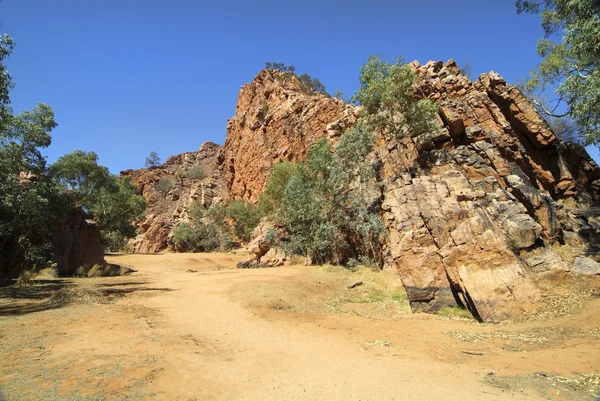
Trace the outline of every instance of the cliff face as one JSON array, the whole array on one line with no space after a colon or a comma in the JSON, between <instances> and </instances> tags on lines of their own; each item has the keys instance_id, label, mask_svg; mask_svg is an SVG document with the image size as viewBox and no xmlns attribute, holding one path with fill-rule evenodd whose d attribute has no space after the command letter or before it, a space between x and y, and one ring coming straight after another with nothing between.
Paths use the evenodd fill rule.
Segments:
<instances>
[{"instance_id":1,"label":"cliff face","mask_svg":"<svg viewBox=\"0 0 600 401\"><path fill-rule=\"evenodd\" d=\"M570 269L569 265L554 253L553 244L582 240L593 246L579 234L590 231L590 225L576 214L598 201L599 168L581 147L560 143L526 98L516 88L508 86L497 73L484 74L475 83L462 76L454 61L444 65L440 62L413 66L420 79L422 92L440 104L440 116L444 129L440 135L425 135L394 145L382 142L376 151L384 166L382 172L384 217L390 232L389 253L401 276L413 309L435 310L443 305L462 304L486 321L497 321L514 317L537 306L538 292L531 279L532 275Z\"/></svg>"},{"instance_id":2,"label":"cliff face","mask_svg":"<svg viewBox=\"0 0 600 401\"><path fill-rule=\"evenodd\" d=\"M248 200L255 201L263 190L272 166L279 161L287 160L294 161L305 158L310 145L324 135L336 136L355 123L358 117L357 108L338 99L321 94L309 94L301 89L301 84L296 76L272 70L262 70L252 82L243 86L239 93L235 116L227 123L227 135L224 148L224 163L222 167L231 199L242 198Z\"/></svg>"},{"instance_id":3,"label":"cliff face","mask_svg":"<svg viewBox=\"0 0 600 401\"><path fill-rule=\"evenodd\" d=\"M571 261L563 261L553 250L567 243L593 252L597 243L597 232L592 221L598 213L591 206L598 200L600 171L582 147L560 143L527 99L515 88L508 85L497 73L483 74L475 83L462 76L454 61L411 65L420 79L420 91L440 105L440 132L395 142L380 133L375 152L381 166L379 173L383 216L389 231L387 246L387 262L398 270L414 310L433 311L445 305L463 305L484 321L498 321L515 317L538 306L539 293L533 279L536 275L569 270ZM255 201L263 188L272 165L279 160L297 160L305 157L309 145L324 135L334 138L357 122L357 107L320 95L307 95L300 90L295 80L286 81L276 72L262 71L254 81L241 89L235 117L229 121L223 167L230 197Z\"/></svg>"},{"instance_id":4,"label":"cliff face","mask_svg":"<svg viewBox=\"0 0 600 401\"><path fill-rule=\"evenodd\" d=\"M165 163L158 167L135 170L128 170L121 172L121 177L130 176L133 183L148 202L147 212L145 218L137 224L139 232L138 236L131 242L129 251L135 253L146 253L157 252L167 249L172 249L171 233L180 223L189 221L189 214L190 208L194 202L208 209L213 204L222 203L226 198L226 189L224 179L219 167L222 163L222 147L211 142L203 144L197 152L185 153L168 158ZM166 184L159 190L160 185L156 186L161 179Z\"/></svg>"}]
</instances>

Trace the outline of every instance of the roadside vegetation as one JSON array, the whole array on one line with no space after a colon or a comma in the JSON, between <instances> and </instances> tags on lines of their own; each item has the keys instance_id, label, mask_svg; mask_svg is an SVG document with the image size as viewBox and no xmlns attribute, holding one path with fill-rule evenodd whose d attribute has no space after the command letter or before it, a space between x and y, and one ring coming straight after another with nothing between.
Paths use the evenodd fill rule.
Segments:
<instances>
[{"instance_id":1,"label":"roadside vegetation","mask_svg":"<svg viewBox=\"0 0 600 401\"><path fill-rule=\"evenodd\" d=\"M65 217L70 210L79 207L99 220L102 227L102 239L111 251L120 248L125 238L135 232L131 222L145 211L145 201L127 180L121 180L109 173L108 168L98 165L98 156L93 152L76 151L62 157L49 167L41 151L51 145L51 131L57 126L52 108L41 103L31 110L15 114L11 107L10 90L15 86L4 64L14 48L14 41L7 35L1 35L0 40L0 274L15 276L27 271L39 271L51 265L54 251L53 239L58 222Z\"/></svg>"}]
</instances>

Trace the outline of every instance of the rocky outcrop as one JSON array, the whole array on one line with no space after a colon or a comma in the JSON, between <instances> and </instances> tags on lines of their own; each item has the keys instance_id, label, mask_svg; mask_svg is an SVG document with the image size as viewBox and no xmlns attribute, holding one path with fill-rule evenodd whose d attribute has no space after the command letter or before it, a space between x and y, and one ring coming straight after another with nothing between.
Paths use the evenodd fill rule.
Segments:
<instances>
[{"instance_id":1,"label":"rocky outcrop","mask_svg":"<svg viewBox=\"0 0 600 401\"><path fill-rule=\"evenodd\" d=\"M224 179L219 167L222 162L222 146L209 142L202 145L198 151L185 153L168 158L166 162L158 167L135 170L128 170L121 172L121 177L128 176L147 201L148 205L145 218L137 223L139 235L131 241L129 251L135 253L151 253L174 248L170 240L172 231L178 224L189 221L189 214L191 206L195 204L207 209L212 205L223 202L226 198L226 191Z\"/></svg>"},{"instance_id":2,"label":"rocky outcrop","mask_svg":"<svg viewBox=\"0 0 600 401\"><path fill-rule=\"evenodd\" d=\"M591 206L598 201L600 171L581 146L561 143L522 93L495 73L484 74L474 83L462 74L453 60L447 62L411 63L418 77L420 92L439 104L439 131L397 141L389 139L381 131L375 151L380 166L378 176L383 217L389 230L386 251L388 263L398 270L414 310L434 311L445 305L463 305L483 321L494 322L513 318L538 306L539 293L532 276L568 271L570 266L553 251L555 247L573 239L583 241L588 249L596 249L598 233ZM294 78L281 73L265 70L241 89L235 117L228 122L223 168L230 197L255 201L263 189L272 165L279 160L297 160L305 157L310 144L324 135L334 138L357 122L359 109L325 96L304 94ZM266 251L263 235L253 242L250 251L256 257Z\"/></svg>"},{"instance_id":3,"label":"rocky outcrop","mask_svg":"<svg viewBox=\"0 0 600 401\"><path fill-rule=\"evenodd\" d=\"M441 133L392 143L382 140L376 151L383 165L381 172L384 217L390 232L388 252L400 274L413 309L429 311L444 305L464 305L483 321L497 321L514 318L523 312L536 308L539 294L530 276L569 268L548 245L564 241L566 231L576 235L583 226L573 219L573 214L597 201L598 192L594 190L600 176L599 168L580 147L560 143L530 103L517 88L510 86L496 73L484 74L475 83L463 76L454 62L445 63L411 64L420 79L420 91L440 105Z\"/></svg>"},{"instance_id":4,"label":"rocky outcrop","mask_svg":"<svg viewBox=\"0 0 600 401\"><path fill-rule=\"evenodd\" d=\"M58 223L55 239L55 260L59 274L62 276L69 276L74 274L79 267L89 268L95 265L104 265L104 248L100 241L100 227L98 223L80 209L72 209L65 218Z\"/></svg>"},{"instance_id":5,"label":"rocky outcrop","mask_svg":"<svg viewBox=\"0 0 600 401\"><path fill-rule=\"evenodd\" d=\"M296 161L305 158L308 147L323 135L338 136L347 128L354 124L358 116L358 108L323 94L309 94L304 91L300 82L295 75L272 70L262 70L252 82L243 86L239 93L235 116L227 123L227 135L224 148L224 163L223 168L230 199L256 200L262 191L273 165L282 160Z\"/></svg>"}]
</instances>

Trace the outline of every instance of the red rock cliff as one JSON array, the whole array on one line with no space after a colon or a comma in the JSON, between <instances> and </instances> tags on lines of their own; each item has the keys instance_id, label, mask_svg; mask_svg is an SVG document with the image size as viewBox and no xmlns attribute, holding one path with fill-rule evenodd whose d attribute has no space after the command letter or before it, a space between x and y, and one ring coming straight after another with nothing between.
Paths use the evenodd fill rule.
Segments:
<instances>
[{"instance_id":1,"label":"red rock cliff","mask_svg":"<svg viewBox=\"0 0 600 401\"><path fill-rule=\"evenodd\" d=\"M387 255L389 263L397 268L414 310L434 311L445 305L463 305L484 321L497 321L513 318L538 306L539 292L532 279L535 275L569 270L570 266L554 253L553 248L569 240L594 250L597 232L587 219L596 209L590 207L598 200L600 170L581 147L560 142L524 96L495 73L483 74L475 83L463 76L454 61L412 65L419 78L421 91L440 105L440 132L423 135L397 143L380 134L375 153L381 163L380 180L383 217L388 227ZM279 160L296 160L305 157L309 145L324 135L335 137L356 123L358 108L324 96L303 93L296 78L266 69L241 89L235 116L228 123L223 167L230 198L256 200L263 188L273 164Z\"/></svg>"}]
</instances>

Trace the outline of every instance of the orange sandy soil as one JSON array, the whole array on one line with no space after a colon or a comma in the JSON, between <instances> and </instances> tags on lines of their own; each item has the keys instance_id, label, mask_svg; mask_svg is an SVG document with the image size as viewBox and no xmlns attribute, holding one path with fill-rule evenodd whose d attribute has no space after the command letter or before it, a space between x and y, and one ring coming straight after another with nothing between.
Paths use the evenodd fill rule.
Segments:
<instances>
[{"instance_id":1,"label":"orange sandy soil","mask_svg":"<svg viewBox=\"0 0 600 401\"><path fill-rule=\"evenodd\" d=\"M600 277L584 281L594 296L587 297L583 306L567 316L498 325L446 319L432 315L409 313L402 299L362 303L350 302L348 297L362 288L346 289L358 277L322 268L299 266L262 269L235 269L236 263L245 257L244 253L210 254L112 255L106 260L139 270L126 277L50 280L24 292L3 288L0 297L0 400L366 400L594 400L594 387L579 385L582 373L600 374ZM43 301L60 285L88 286L101 290L108 302L49 305ZM391 271L380 273L393 284L399 278ZM588 381L599 376L586 376Z\"/></svg>"}]
</instances>

